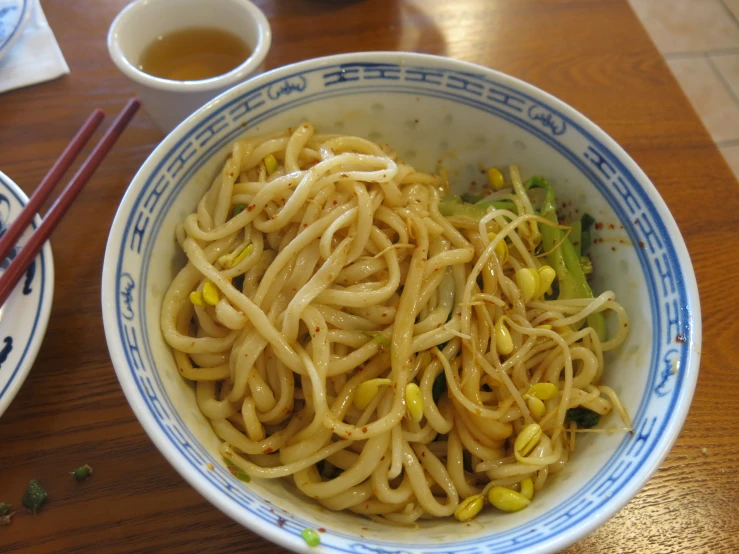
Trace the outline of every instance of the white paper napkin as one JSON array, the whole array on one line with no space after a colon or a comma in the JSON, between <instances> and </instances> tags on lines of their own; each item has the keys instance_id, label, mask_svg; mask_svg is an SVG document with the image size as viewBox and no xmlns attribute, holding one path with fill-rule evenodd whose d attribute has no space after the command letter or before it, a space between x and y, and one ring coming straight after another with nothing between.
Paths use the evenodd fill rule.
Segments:
<instances>
[{"instance_id":1,"label":"white paper napkin","mask_svg":"<svg viewBox=\"0 0 739 554\"><path fill-rule=\"evenodd\" d=\"M10 90L54 79L68 73L70 71L39 3L37 1L29 22L20 38L9 53L0 62L0 93Z\"/></svg>"}]
</instances>

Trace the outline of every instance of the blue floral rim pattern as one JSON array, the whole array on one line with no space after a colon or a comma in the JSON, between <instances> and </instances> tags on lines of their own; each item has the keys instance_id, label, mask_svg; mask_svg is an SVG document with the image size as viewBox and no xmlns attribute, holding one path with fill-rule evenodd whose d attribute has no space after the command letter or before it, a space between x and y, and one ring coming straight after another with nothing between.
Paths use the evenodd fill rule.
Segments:
<instances>
[{"instance_id":1,"label":"blue floral rim pattern","mask_svg":"<svg viewBox=\"0 0 739 554\"><path fill-rule=\"evenodd\" d=\"M13 45L18 36L22 31L26 20L32 7L31 0L15 0L10 2L4 1L0 1L0 58L2 58Z\"/></svg>"},{"instance_id":2,"label":"blue floral rim pattern","mask_svg":"<svg viewBox=\"0 0 739 554\"><path fill-rule=\"evenodd\" d=\"M4 405L9 401L7 397L15 393L11 392L18 387L25 377L28 367L41 341L48 317L49 305L44 316L44 295L48 286L47 268L52 262L47 259L47 249L42 250L26 271L25 275L18 285L23 296L30 296L36 287L39 287L39 303L33 308L35 311L31 330L14 328L11 332L0 332L0 371L10 371L11 375L0 390L0 405ZM4 234L11 222L7 218L10 207L10 197L16 203L22 206L26 204L28 200L19 190L15 184L0 173L0 237ZM0 270L4 271L17 253L17 245L5 260L0 260ZM12 368L6 367L7 360L12 352L21 350L21 354ZM34 229L38 226L35 220L30 225Z\"/></svg>"},{"instance_id":3,"label":"blue floral rim pattern","mask_svg":"<svg viewBox=\"0 0 739 554\"><path fill-rule=\"evenodd\" d=\"M633 418L635 435L624 438L603 469L567 501L526 525L526 530L518 528L476 539L454 542L453 551L473 554L491 551L505 553L552 543L566 529L592 518L619 492L643 464L654 462L655 453L664 450L665 430L674 421L676 405L684 392L685 371L694 358L688 346L693 342L694 322L687 288L685 268L680 265L676 248L659 211L636 177L604 143L555 106L506 85L507 79L497 79L494 72L479 73L409 64L353 62L290 72L278 71L279 76L222 103L169 148L136 195L119 244L115 246L115 289L116 335L127 360L129 371L150 414L166 437L200 476L259 521L271 525L279 525L283 532L299 538L302 529L315 524L270 508L258 501L258 495L233 480L225 471L207 471L204 466L213 460L183 423L170 401L155 367L148 336L158 331L158 321L148 321L145 314L147 279L154 241L172 204L193 175L219 150L240 135L273 116L320 99L373 92L436 97L484 111L512 123L551 146L574 165L595 185L622 222L639 221L639 225L624 225L632 243L645 245L636 249L649 292L653 331L653 345L647 389ZM322 547L339 552L398 553L418 549L431 553L450 550L451 543L411 545L380 541L375 548L356 542L356 536L333 532L322 537ZM561 140L574 132L588 145L581 152L568 149ZM649 409L652 399L669 399L668 409L657 412Z\"/></svg>"}]
</instances>

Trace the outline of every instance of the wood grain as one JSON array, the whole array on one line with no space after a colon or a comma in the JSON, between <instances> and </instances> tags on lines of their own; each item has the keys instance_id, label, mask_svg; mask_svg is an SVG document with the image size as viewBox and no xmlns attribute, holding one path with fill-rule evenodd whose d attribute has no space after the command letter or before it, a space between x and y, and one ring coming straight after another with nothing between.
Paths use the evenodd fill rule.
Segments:
<instances>
[{"instance_id":1,"label":"wood grain","mask_svg":"<svg viewBox=\"0 0 739 554\"><path fill-rule=\"evenodd\" d=\"M274 38L269 67L340 52L399 49L440 54L496 68L541 87L583 112L625 147L654 182L678 221L695 265L703 309L704 338L700 378L688 420L669 457L641 493L604 526L566 552L574 553L739 552L739 455L736 375L739 353L738 289L725 280L739 274L739 258L732 252L739 218L739 189L725 163L625 0L498 0L321 2L316 0L256 0L273 25ZM0 421L0 500L18 503L30 478L38 478L51 494L40 515L17 514L11 526L0 528L0 552L277 552L283 550L247 531L213 508L176 474L149 441L125 401L108 356L100 310L100 280L107 233L119 201L133 174L162 137L145 114L139 114L52 237L56 272L55 298L48 332L29 379ZM73 73L62 79L0 95L0 167L29 193L94 105L115 114L133 92L108 58L105 42L108 25L126 1L42 0L43 7ZM78 484L66 473L86 462L95 468L94 478Z\"/></svg>"}]
</instances>

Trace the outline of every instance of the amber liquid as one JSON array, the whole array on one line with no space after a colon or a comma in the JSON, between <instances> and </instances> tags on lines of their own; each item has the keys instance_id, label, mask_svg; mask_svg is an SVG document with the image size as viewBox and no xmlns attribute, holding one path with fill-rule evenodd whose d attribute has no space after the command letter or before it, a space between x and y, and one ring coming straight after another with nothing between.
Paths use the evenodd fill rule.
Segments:
<instances>
[{"instance_id":1,"label":"amber liquid","mask_svg":"<svg viewBox=\"0 0 739 554\"><path fill-rule=\"evenodd\" d=\"M153 76L175 81L188 81L208 79L227 73L243 63L250 55L250 49L242 39L226 31L212 28L190 28L173 32L159 37L144 50L138 68Z\"/></svg>"}]
</instances>

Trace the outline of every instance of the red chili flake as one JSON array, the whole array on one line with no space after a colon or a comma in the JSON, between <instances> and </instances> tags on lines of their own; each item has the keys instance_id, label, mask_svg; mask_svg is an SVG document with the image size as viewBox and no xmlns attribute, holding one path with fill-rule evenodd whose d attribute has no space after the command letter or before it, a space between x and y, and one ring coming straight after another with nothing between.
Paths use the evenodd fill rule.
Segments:
<instances>
[{"instance_id":1,"label":"red chili flake","mask_svg":"<svg viewBox=\"0 0 739 554\"><path fill-rule=\"evenodd\" d=\"M320 327L316 327L315 330L316 333L320 332Z\"/></svg>"},{"instance_id":2,"label":"red chili flake","mask_svg":"<svg viewBox=\"0 0 739 554\"><path fill-rule=\"evenodd\" d=\"M609 229L615 229L615 225L613 224L609 224Z\"/></svg>"},{"instance_id":3,"label":"red chili flake","mask_svg":"<svg viewBox=\"0 0 739 554\"><path fill-rule=\"evenodd\" d=\"M303 224L303 227L306 228L308 227L308 224Z\"/></svg>"},{"instance_id":4,"label":"red chili flake","mask_svg":"<svg viewBox=\"0 0 739 554\"><path fill-rule=\"evenodd\" d=\"M367 427L363 427L362 430L363 433L367 433L368 432L368 428Z\"/></svg>"},{"instance_id":5,"label":"red chili flake","mask_svg":"<svg viewBox=\"0 0 739 554\"><path fill-rule=\"evenodd\" d=\"M326 529L321 527L322 528L318 528L317 531L321 533L325 533L326 531Z\"/></svg>"},{"instance_id":6,"label":"red chili flake","mask_svg":"<svg viewBox=\"0 0 739 554\"><path fill-rule=\"evenodd\" d=\"M642 248L646 247L645 246L645 245L643 241L640 241L639 243L639 247Z\"/></svg>"},{"instance_id":7,"label":"red chili flake","mask_svg":"<svg viewBox=\"0 0 739 554\"><path fill-rule=\"evenodd\" d=\"M676 336L676 341L679 343L685 343L687 339L685 335L682 333L681 333Z\"/></svg>"},{"instance_id":8,"label":"red chili flake","mask_svg":"<svg viewBox=\"0 0 739 554\"><path fill-rule=\"evenodd\" d=\"M639 223L638 219L634 220L634 225L638 225Z\"/></svg>"},{"instance_id":9,"label":"red chili flake","mask_svg":"<svg viewBox=\"0 0 739 554\"><path fill-rule=\"evenodd\" d=\"M600 230L601 229L603 228L603 223L597 222L595 225L596 229Z\"/></svg>"},{"instance_id":10,"label":"red chili flake","mask_svg":"<svg viewBox=\"0 0 739 554\"><path fill-rule=\"evenodd\" d=\"M230 172L229 175L231 177L235 176L234 175L234 174Z\"/></svg>"},{"instance_id":11,"label":"red chili flake","mask_svg":"<svg viewBox=\"0 0 739 554\"><path fill-rule=\"evenodd\" d=\"M385 457L386 456L382 456L380 461L384 461Z\"/></svg>"},{"instance_id":12,"label":"red chili flake","mask_svg":"<svg viewBox=\"0 0 739 554\"><path fill-rule=\"evenodd\" d=\"M422 457L425 457L425 451L422 451Z\"/></svg>"},{"instance_id":13,"label":"red chili flake","mask_svg":"<svg viewBox=\"0 0 739 554\"><path fill-rule=\"evenodd\" d=\"M349 431L348 433L347 431L347 436L351 436L352 434L353 433Z\"/></svg>"},{"instance_id":14,"label":"red chili flake","mask_svg":"<svg viewBox=\"0 0 739 554\"><path fill-rule=\"evenodd\" d=\"M615 247L611 247L612 251L614 251L615 253L616 249Z\"/></svg>"},{"instance_id":15,"label":"red chili flake","mask_svg":"<svg viewBox=\"0 0 739 554\"><path fill-rule=\"evenodd\" d=\"M337 200L334 200L333 203L333 205L337 205L338 204Z\"/></svg>"},{"instance_id":16,"label":"red chili flake","mask_svg":"<svg viewBox=\"0 0 739 554\"><path fill-rule=\"evenodd\" d=\"M269 454L273 452L273 449L268 447L264 450L264 454Z\"/></svg>"},{"instance_id":17,"label":"red chili flake","mask_svg":"<svg viewBox=\"0 0 739 554\"><path fill-rule=\"evenodd\" d=\"M228 457L228 458L232 457L232 453L227 451L225 453L224 451L224 456Z\"/></svg>"},{"instance_id":18,"label":"red chili flake","mask_svg":"<svg viewBox=\"0 0 739 554\"><path fill-rule=\"evenodd\" d=\"M247 211L252 211L255 207L256 206L252 204L247 207Z\"/></svg>"},{"instance_id":19,"label":"red chili flake","mask_svg":"<svg viewBox=\"0 0 739 554\"><path fill-rule=\"evenodd\" d=\"M285 527L284 526L287 522L284 518L280 517L277 520L277 525L281 527Z\"/></svg>"}]
</instances>

